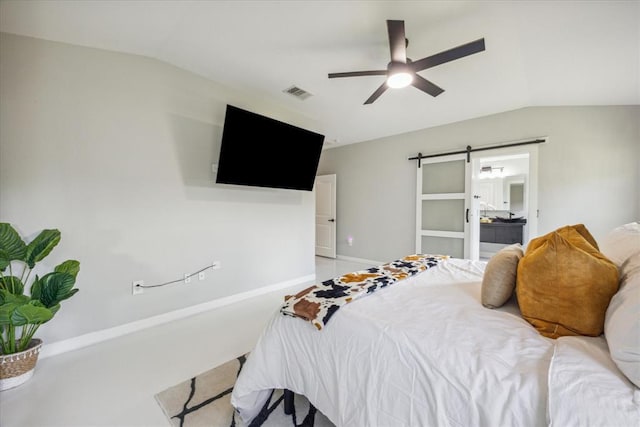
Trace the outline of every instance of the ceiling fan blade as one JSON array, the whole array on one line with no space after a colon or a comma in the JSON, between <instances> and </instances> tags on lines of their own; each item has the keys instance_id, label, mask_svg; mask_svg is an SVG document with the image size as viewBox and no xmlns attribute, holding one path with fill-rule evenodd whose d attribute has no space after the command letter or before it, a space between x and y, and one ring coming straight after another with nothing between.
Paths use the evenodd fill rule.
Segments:
<instances>
[{"instance_id":1,"label":"ceiling fan blade","mask_svg":"<svg viewBox=\"0 0 640 427\"><path fill-rule=\"evenodd\" d=\"M485 50L485 45L484 38L447 50L439 53L413 62L411 63L411 67L416 71L420 71L426 69L448 62L473 54L480 52Z\"/></svg>"},{"instance_id":2,"label":"ceiling fan blade","mask_svg":"<svg viewBox=\"0 0 640 427\"><path fill-rule=\"evenodd\" d=\"M378 76L382 75L387 76L387 70L373 70L371 71L360 71L352 72L330 73L328 74L328 78L354 77L363 76Z\"/></svg>"},{"instance_id":3,"label":"ceiling fan blade","mask_svg":"<svg viewBox=\"0 0 640 427\"><path fill-rule=\"evenodd\" d=\"M405 34L404 21L400 20L387 20L388 33L389 39L391 57L391 61L405 63L407 62L406 55L406 39Z\"/></svg>"},{"instance_id":4,"label":"ceiling fan blade","mask_svg":"<svg viewBox=\"0 0 640 427\"><path fill-rule=\"evenodd\" d=\"M385 82L364 102L364 105L370 104L372 103L386 91L388 87L385 80Z\"/></svg>"},{"instance_id":5,"label":"ceiling fan blade","mask_svg":"<svg viewBox=\"0 0 640 427\"><path fill-rule=\"evenodd\" d=\"M445 91L443 89L429 81L418 75L414 75L414 78L412 84L415 87L435 97Z\"/></svg>"}]
</instances>

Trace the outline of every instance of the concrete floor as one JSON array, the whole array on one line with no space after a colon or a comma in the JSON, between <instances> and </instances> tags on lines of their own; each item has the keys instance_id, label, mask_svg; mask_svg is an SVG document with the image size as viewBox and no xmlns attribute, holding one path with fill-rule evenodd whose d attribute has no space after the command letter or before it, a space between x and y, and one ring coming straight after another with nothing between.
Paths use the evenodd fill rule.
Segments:
<instances>
[{"instance_id":1,"label":"concrete floor","mask_svg":"<svg viewBox=\"0 0 640 427\"><path fill-rule=\"evenodd\" d=\"M291 293L310 285L303 285L260 296L177 321L154 327L74 351L39 360L33 379L21 386L0 393L0 425L4 427L55 426L166 426L170 425L154 398L156 393L234 358L251 350L267 322L278 310L285 294ZM316 257L316 282L368 267L366 264Z\"/></svg>"}]
</instances>

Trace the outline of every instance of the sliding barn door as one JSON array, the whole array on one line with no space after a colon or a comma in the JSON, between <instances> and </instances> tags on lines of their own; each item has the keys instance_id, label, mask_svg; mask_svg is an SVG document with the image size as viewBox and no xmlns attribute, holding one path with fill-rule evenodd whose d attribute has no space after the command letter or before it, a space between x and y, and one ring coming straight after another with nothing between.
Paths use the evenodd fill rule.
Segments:
<instances>
[{"instance_id":1,"label":"sliding barn door","mask_svg":"<svg viewBox=\"0 0 640 427\"><path fill-rule=\"evenodd\" d=\"M468 205L468 191L471 181L470 175L471 169L465 154L461 154L420 160L421 164L417 170L416 231L416 249L417 253L449 255L456 258L470 258L471 254L469 216L473 214L473 210Z\"/></svg>"}]
</instances>

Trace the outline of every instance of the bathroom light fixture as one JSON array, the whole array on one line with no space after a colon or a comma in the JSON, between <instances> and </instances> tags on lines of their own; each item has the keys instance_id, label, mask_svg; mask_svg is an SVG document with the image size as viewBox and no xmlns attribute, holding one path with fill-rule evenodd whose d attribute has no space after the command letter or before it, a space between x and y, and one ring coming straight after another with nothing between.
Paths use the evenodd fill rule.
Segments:
<instances>
[{"instance_id":1,"label":"bathroom light fixture","mask_svg":"<svg viewBox=\"0 0 640 427\"><path fill-rule=\"evenodd\" d=\"M504 167L500 167L482 166L480 170L480 177L483 178L498 178L503 176L503 173Z\"/></svg>"}]
</instances>

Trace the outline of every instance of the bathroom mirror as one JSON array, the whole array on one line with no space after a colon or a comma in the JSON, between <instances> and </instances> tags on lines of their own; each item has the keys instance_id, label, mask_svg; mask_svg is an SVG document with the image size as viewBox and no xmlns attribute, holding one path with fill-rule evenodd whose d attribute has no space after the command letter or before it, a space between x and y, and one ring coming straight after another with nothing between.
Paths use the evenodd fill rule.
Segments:
<instances>
[{"instance_id":1,"label":"bathroom mirror","mask_svg":"<svg viewBox=\"0 0 640 427\"><path fill-rule=\"evenodd\" d=\"M511 176L503 177L503 209L510 211L515 214L526 210L525 197L525 175L515 175Z\"/></svg>"},{"instance_id":2,"label":"bathroom mirror","mask_svg":"<svg viewBox=\"0 0 640 427\"><path fill-rule=\"evenodd\" d=\"M515 214L526 210L525 185L526 175L514 175L498 178L484 179L478 180L476 190L480 199L480 209L490 211L510 211Z\"/></svg>"}]
</instances>

